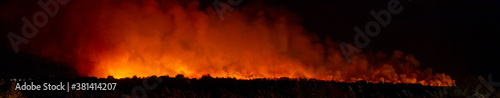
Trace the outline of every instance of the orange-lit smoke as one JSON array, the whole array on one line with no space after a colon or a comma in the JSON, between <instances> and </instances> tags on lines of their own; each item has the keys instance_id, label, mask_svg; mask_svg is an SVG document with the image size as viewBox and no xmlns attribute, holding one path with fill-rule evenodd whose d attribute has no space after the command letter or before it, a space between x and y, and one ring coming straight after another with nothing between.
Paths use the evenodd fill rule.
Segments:
<instances>
[{"instance_id":1,"label":"orange-lit smoke","mask_svg":"<svg viewBox=\"0 0 500 98\"><path fill-rule=\"evenodd\" d=\"M46 32L61 32L57 34L45 34L41 33L38 42L30 42L34 53L60 61L66 62L76 66L81 76L89 76L106 77L110 75L119 78L136 76L166 75L173 76L183 73L186 77L197 78L207 74L216 77L234 77L240 79L289 77L294 78L314 78L324 80L332 80L344 82L351 82L359 80L365 80L369 82L420 83L424 85L441 86L454 85L454 81L449 76L442 74L435 74L429 69L424 71L418 70L419 64L411 55L406 55L397 50L388 57L384 54L374 55L362 55L352 56L352 63L347 63L343 58L337 43L328 40L323 42L313 33L308 32L298 23L300 19L284 9L278 8L271 8L257 5L246 5L232 12L224 12L225 21L220 21L212 8L200 10L198 2L183 2L175 0L106 0L100 1L74 0L61 13L60 21L54 22L57 26L55 31L46 30Z\"/></svg>"}]
</instances>

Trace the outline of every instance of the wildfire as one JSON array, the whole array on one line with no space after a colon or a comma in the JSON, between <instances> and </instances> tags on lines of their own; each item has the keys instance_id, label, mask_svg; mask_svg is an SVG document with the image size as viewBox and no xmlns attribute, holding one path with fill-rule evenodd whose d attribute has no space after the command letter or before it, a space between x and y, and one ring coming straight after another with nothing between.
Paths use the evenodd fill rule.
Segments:
<instances>
[{"instance_id":1,"label":"wildfire","mask_svg":"<svg viewBox=\"0 0 500 98\"><path fill-rule=\"evenodd\" d=\"M433 86L453 86L455 81L445 74L435 74L429 69L422 71L418 69L419 63L410 55L406 55L400 51L396 51L389 56L384 54L374 55L361 55L353 56L351 62L347 63L343 58L337 43L327 40L323 42L315 35L307 31L298 23L300 19L284 9L276 8L269 8L256 4L243 7L232 12L224 12L224 21L219 20L214 10L210 8L200 10L198 2L183 2L175 0L152 0L136 1L132 0L118 1L111 0L101 1L82 1L73 2L69 4L67 10L63 10L62 17L57 28L51 31L57 33L40 37L34 52L44 56L51 57L58 61L68 62L75 65L81 75L86 76L106 77L110 75L119 78L138 76L165 75L174 76L181 73L187 77L196 78L208 74L215 77L234 77L238 79L271 78L287 77L292 78L314 78L322 80L333 80L343 82L352 82L360 80L365 80L369 82L416 83Z\"/></svg>"}]
</instances>

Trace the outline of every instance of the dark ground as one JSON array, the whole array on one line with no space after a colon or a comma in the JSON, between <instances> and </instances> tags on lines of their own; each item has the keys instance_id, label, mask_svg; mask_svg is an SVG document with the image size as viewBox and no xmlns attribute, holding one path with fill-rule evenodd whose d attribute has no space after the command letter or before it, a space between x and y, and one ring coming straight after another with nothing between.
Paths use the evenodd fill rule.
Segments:
<instances>
[{"instance_id":1,"label":"dark ground","mask_svg":"<svg viewBox=\"0 0 500 98\"><path fill-rule=\"evenodd\" d=\"M136 77L116 80L109 76L108 79L91 77L86 77L71 79L44 78L25 81L19 83L28 82L33 82L36 84L47 83L56 84L69 82L73 83L77 82L82 83L117 83L116 89L111 91L79 91L73 90L69 92L63 91L19 91L8 90L13 89L10 84L15 82L4 81L0 86L1 96L12 95L30 97L41 97L45 96L58 97L130 97L134 89L137 96L142 96L141 88L145 91L147 97L217 97L301 97L312 98L325 97L329 98L336 97L389 97L393 98L398 97L456 97L479 96L474 94L471 87L436 87L424 86L416 84L400 84L380 83L374 84L361 81L354 83L342 83L331 81L322 81L311 79L291 79L287 78L273 79L238 80L230 78L213 78L209 76L205 76L200 79L191 79L185 78L181 75L174 77L163 76L158 78L152 77L143 79ZM499 96L497 91L490 96Z\"/></svg>"}]
</instances>

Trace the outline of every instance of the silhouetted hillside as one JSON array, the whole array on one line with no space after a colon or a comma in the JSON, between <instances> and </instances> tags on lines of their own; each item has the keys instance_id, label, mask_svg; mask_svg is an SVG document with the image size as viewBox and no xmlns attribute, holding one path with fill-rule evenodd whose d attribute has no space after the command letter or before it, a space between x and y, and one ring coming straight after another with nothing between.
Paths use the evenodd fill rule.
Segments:
<instances>
[{"instance_id":1,"label":"silhouetted hillside","mask_svg":"<svg viewBox=\"0 0 500 98\"><path fill-rule=\"evenodd\" d=\"M121 97L132 96L131 92L135 91L135 95L142 96L145 92L148 97L233 97L465 97L470 95L466 90L455 87L439 87L423 86L419 84L401 84L379 83L375 84L364 81L359 81L355 83L344 83L332 81L323 81L312 79L292 79L288 78L270 79L238 80L234 78L214 78L208 75L198 79L190 79L178 74L176 77L162 76L158 77L154 76L146 78L142 78L136 77L120 79L114 79L111 75L107 78L83 77L72 79L40 78L40 79L20 81L20 83L27 82L32 82L36 84L46 83L59 84L59 82L79 83L117 83L116 90L98 91L55 91L21 91L22 95L29 97L51 96L56 97ZM3 95L8 93L12 86L11 84L16 82L3 81L4 84L0 86Z\"/></svg>"}]
</instances>

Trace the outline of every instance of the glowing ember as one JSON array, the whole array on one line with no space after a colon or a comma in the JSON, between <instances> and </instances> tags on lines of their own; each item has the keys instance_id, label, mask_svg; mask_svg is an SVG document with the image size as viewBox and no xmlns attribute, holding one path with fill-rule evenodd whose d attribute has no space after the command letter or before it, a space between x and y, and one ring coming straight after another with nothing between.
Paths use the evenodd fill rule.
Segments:
<instances>
[{"instance_id":1,"label":"glowing ember","mask_svg":"<svg viewBox=\"0 0 500 98\"><path fill-rule=\"evenodd\" d=\"M41 36L42 39L33 44L36 49L32 51L42 56L51 57L55 60L74 64L82 76L106 77L110 74L116 78L130 77L135 76L168 75L173 76L183 73L186 77L197 78L207 74L216 77L234 77L240 79L289 77L290 78L314 78L322 80L333 80L343 82L352 82L360 80L365 80L369 82L417 83L425 85L438 86L449 86L454 85L454 81L449 76L442 74L433 74L431 69L423 71L418 70L419 63L410 55L406 55L399 51L395 51L391 56L379 55L375 56L367 55L352 56L352 63L347 63L343 58L337 43L328 40L324 42L320 41L314 34L307 32L299 23L299 19L292 14L282 9L273 9L257 5L249 5L231 12L224 13L225 21L220 21L213 9L199 10L197 2L180 2L175 0L115 1L85 1L81 0L68 5L68 9L63 14L62 29L58 35ZM54 42L61 42L57 44L49 44Z\"/></svg>"}]
</instances>

